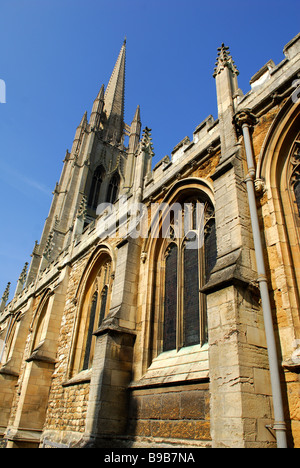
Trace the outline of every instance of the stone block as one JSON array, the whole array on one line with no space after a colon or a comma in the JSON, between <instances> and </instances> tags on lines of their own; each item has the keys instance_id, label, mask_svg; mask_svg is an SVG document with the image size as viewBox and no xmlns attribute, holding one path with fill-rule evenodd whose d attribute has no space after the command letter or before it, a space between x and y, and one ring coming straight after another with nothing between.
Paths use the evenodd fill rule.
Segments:
<instances>
[{"instance_id":1,"label":"stone block","mask_svg":"<svg viewBox=\"0 0 300 468\"><path fill-rule=\"evenodd\" d=\"M180 394L178 393L173 393L169 394L164 394L162 395L161 406L161 419L166 419L173 420L180 419Z\"/></svg>"},{"instance_id":2,"label":"stone block","mask_svg":"<svg viewBox=\"0 0 300 468\"><path fill-rule=\"evenodd\" d=\"M272 390L271 386L270 373L269 371L264 369L254 368L254 382L255 390L256 394L267 395L272 395Z\"/></svg>"},{"instance_id":3,"label":"stone block","mask_svg":"<svg viewBox=\"0 0 300 468\"><path fill-rule=\"evenodd\" d=\"M181 397L181 412L180 414L182 419L195 419L193 420L205 419L206 415L206 406L205 393L196 390L194 391L182 392Z\"/></svg>"}]
</instances>

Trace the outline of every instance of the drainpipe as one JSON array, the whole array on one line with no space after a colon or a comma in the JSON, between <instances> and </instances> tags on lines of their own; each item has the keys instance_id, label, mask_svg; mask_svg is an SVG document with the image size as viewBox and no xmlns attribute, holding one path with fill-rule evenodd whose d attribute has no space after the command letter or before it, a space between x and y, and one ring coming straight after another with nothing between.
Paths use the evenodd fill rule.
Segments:
<instances>
[{"instance_id":1,"label":"drainpipe","mask_svg":"<svg viewBox=\"0 0 300 468\"><path fill-rule=\"evenodd\" d=\"M284 413L280 379L279 366L274 329L273 324L271 307L264 258L255 194L255 178L256 174L254 158L249 126L250 127L255 123L256 119L249 111L240 111L235 116L235 121L238 126L242 128L247 159L248 173L245 180L247 188L252 228L256 258L259 284L263 313L268 352L271 382L273 398L274 416L275 421L273 427L276 433L277 445L278 448L287 448L286 429L286 425L284 419Z\"/></svg>"}]
</instances>

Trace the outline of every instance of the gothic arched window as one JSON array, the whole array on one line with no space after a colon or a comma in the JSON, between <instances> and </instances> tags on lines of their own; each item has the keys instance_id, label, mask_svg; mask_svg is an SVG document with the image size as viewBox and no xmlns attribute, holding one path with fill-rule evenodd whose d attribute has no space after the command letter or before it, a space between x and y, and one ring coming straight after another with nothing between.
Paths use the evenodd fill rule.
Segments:
<instances>
[{"instance_id":1,"label":"gothic arched window","mask_svg":"<svg viewBox=\"0 0 300 468\"><path fill-rule=\"evenodd\" d=\"M98 299L98 293L96 290L93 295L90 307L89 315L88 319L89 323L88 328L84 352L84 356L82 369L84 370L89 368L90 357L91 351L92 342L95 325L96 312Z\"/></svg>"},{"instance_id":2,"label":"gothic arched window","mask_svg":"<svg viewBox=\"0 0 300 468\"><path fill-rule=\"evenodd\" d=\"M290 179L294 194L294 204L295 202L297 208L297 212L300 218L300 133L297 139L294 144L294 147L292 148L291 161L291 179Z\"/></svg>"},{"instance_id":3,"label":"gothic arched window","mask_svg":"<svg viewBox=\"0 0 300 468\"><path fill-rule=\"evenodd\" d=\"M32 346L32 350L36 350L34 349L42 342L45 337L45 329L44 331L45 325L46 315L48 310L49 300L49 296L42 306L41 311L37 319L37 322Z\"/></svg>"},{"instance_id":4,"label":"gothic arched window","mask_svg":"<svg viewBox=\"0 0 300 468\"><path fill-rule=\"evenodd\" d=\"M199 252L196 248L189 249L189 243L194 241L186 239L184 244L182 253L183 257L183 346L191 346L200 343L200 318L199 313L200 301L199 286L200 288L199 277L200 275ZM200 257L202 257L201 252Z\"/></svg>"},{"instance_id":5,"label":"gothic arched window","mask_svg":"<svg viewBox=\"0 0 300 468\"><path fill-rule=\"evenodd\" d=\"M216 262L217 255L215 221L213 206L209 203L204 203L198 200L186 203L181 213L182 219L175 222L171 220L170 232L170 239L165 239L163 251L164 294L163 307L163 323L162 350L165 351L201 344L207 343L207 331L206 302L205 297L200 291L207 281ZM176 237L179 223L184 224L183 235Z\"/></svg>"},{"instance_id":6,"label":"gothic arched window","mask_svg":"<svg viewBox=\"0 0 300 468\"><path fill-rule=\"evenodd\" d=\"M101 186L104 178L105 176L105 171L103 167L99 166L95 171L93 175L90 191L88 201L88 206L94 210L96 210L98 205Z\"/></svg>"},{"instance_id":7,"label":"gothic arched window","mask_svg":"<svg viewBox=\"0 0 300 468\"><path fill-rule=\"evenodd\" d=\"M115 173L111 178L108 189L107 196L107 203L109 203L114 204L117 199L119 191L120 181L120 177L118 173Z\"/></svg>"},{"instance_id":8,"label":"gothic arched window","mask_svg":"<svg viewBox=\"0 0 300 468\"><path fill-rule=\"evenodd\" d=\"M165 269L165 286L164 309L164 326L163 349L166 351L176 348L176 333L177 311L177 279L178 257L178 249L176 244L172 243L169 246L166 252Z\"/></svg>"},{"instance_id":9,"label":"gothic arched window","mask_svg":"<svg viewBox=\"0 0 300 468\"><path fill-rule=\"evenodd\" d=\"M99 258L86 281L82 296L79 305L79 312L77 333L77 337L74 344L73 369L73 373L77 373L84 370L91 369L93 360L96 338L94 334L101 325L107 314L110 306L109 301L112 285L111 264L111 258L106 253Z\"/></svg>"}]
</instances>

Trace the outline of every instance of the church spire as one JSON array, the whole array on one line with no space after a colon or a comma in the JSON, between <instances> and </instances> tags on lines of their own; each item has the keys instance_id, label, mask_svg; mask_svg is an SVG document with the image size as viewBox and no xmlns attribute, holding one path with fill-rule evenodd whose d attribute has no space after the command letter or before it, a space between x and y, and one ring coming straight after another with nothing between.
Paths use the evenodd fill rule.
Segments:
<instances>
[{"instance_id":1,"label":"church spire","mask_svg":"<svg viewBox=\"0 0 300 468\"><path fill-rule=\"evenodd\" d=\"M107 136L108 140L114 138L118 141L120 141L123 133L124 117L125 93L125 72L126 50L126 38L124 41L106 90L104 99L105 103L105 107L106 117L108 121Z\"/></svg>"}]
</instances>

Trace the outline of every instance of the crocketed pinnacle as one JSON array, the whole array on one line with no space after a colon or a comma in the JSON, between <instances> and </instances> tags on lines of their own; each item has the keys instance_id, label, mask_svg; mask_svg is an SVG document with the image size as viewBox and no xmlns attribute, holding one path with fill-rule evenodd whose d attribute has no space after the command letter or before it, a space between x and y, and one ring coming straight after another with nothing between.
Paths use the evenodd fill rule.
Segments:
<instances>
[{"instance_id":1,"label":"crocketed pinnacle","mask_svg":"<svg viewBox=\"0 0 300 468\"><path fill-rule=\"evenodd\" d=\"M225 69L225 67L229 68L234 75L239 76L239 72L230 54L229 49L223 42L222 45L218 50L218 54L216 65L213 76L215 77Z\"/></svg>"},{"instance_id":2,"label":"crocketed pinnacle","mask_svg":"<svg viewBox=\"0 0 300 468\"><path fill-rule=\"evenodd\" d=\"M11 283L9 282L7 285L7 286L4 292L2 297L2 301L6 303L8 301L10 290Z\"/></svg>"}]
</instances>

